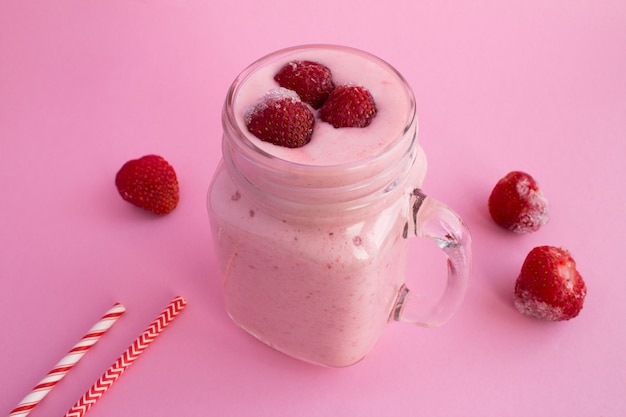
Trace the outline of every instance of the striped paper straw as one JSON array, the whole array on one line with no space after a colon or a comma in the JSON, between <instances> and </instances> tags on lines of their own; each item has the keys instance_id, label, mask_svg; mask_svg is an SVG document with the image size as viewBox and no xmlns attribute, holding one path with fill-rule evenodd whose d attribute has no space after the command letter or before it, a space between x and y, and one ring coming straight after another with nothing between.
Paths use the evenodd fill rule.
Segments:
<instances>
[{"instance_id":1,"label":"striped paper straw","mask_svg":"<svg viewBox=\"0 0 626 417\"><path fill-rule=\"evenodd\" d=\"M140 355L154 340L163 330L180 312L185 307L186 303L182 297L178 296L172 300L172 301L166 308L127 349L116 361L73 406L66 412L65 417L82 417Z\"/></svg>"},{"instance_id":2,"label":"striped paper straw","mask_svg":"<svg viewBox=\"0 0 626 417\"><path fill-rule=\"evenodd\" d=\"M10 413L8 417L25 417L33 410L54 387L85 354L111 327L125 311L125 307L117 302L81 339L57 364Z\"/></svg>"}]
</instances>

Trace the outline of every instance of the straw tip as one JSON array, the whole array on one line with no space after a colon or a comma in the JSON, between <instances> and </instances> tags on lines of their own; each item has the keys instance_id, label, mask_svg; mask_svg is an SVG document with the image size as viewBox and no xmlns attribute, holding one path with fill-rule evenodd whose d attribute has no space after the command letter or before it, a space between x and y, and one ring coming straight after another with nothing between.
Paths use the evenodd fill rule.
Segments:
<instances>
[{"instance_id":1,"label":"straw tip","mask_svg":"<svg viewBox=\"0 0 626 417\"><path fill-rule=\"evenodd\" d=\"M121 303L119 302L117 302L113 305L112 310L123 312L127 311L126 310L126 307Z\"/></svg>"}]
</instances>

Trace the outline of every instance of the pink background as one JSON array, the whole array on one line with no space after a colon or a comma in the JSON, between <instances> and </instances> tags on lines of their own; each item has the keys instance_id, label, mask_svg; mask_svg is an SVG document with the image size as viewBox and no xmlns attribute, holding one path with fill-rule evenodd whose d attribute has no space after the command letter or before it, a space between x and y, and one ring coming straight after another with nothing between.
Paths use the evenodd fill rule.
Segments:
<instances>
[{"instance_id":1,"label":"pink background","mask_svg":"<svg viewBox=\"0 0 626 417\"><path fill-rule=\"evenodd\" d=\"M431 1L409 0L395 2L176 0L0 0L0 318L0 415L7 414L116 300L127 306L127 313L31 415L62 415L176 294L187 298L188 307L87 415L97 416L427 416L626 416L626 280L624 276L626 145L626 3L622 0ZM260 56L286 46L318 42L344 44L364 49L387 60L405 75L417 95L421 142L431 162L425 190L455 208L468 223L474 238L474 270L471 288L459 313L443 328L426 330L392 322L373 352L364 361L346 369L326 369L298 362L260 344L233 325L225 313L205 206L206 189L220 157L220 110L228 86L241 69ZM512 305L513 284L526 254L532 247L544 244L564 246L572 252L589 289L582 315L569 322L547 323L521 316ZM124 161L149 153L160 153L176 167L183 193L179 207L166 218L151 217L120 200L112 180ZM528 171L539 181L552 206L551 223L533 235L517 236L498 229L487 216L486 201L494 182L514 168ZM419 266L425 275L442 273L439 263Z\"/></svg>"}]
</instances>

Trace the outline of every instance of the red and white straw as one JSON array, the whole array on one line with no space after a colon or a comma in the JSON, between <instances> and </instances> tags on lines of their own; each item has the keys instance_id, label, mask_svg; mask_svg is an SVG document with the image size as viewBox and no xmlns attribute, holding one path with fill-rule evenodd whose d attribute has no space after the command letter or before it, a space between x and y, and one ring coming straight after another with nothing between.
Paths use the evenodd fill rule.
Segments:
<instances>
[{"instance_id":1,"label":"red and white straw","mask_svg":"<svg viewBox=\"0 0 626 417\"><path fill-rule=\"evenodd\" d=\"M175 298L167 307L144 331L86 393L76 403L65 415L65 417L82 417L140 355L154 340L162 331L180 312L185 307L186 303L184 299L180 296Z\"/></svg>"},{"instance_id":2,"label":"red and white straw","mask_svg":"<svg viewBox=\"0 0 626 417\"><path fill-rule=\"evenodd\" d=\"M85 354L111 327L125 311L125 307L117 302L112 308L105 313L102 317L81 339L57 364L10 413L8 417L25 417L31 412L69 371Z\"/></svg>"}]
</instances>

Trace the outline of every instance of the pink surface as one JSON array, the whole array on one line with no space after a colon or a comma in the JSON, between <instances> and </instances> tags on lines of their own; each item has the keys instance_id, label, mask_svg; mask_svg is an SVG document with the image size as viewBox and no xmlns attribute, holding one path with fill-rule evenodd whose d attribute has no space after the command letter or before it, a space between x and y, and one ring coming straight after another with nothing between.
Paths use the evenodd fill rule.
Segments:
<instances>
[{"instance_id":1,"label":"pink surface","mask_svg":"<svg viewBox=\"0 0 626 417\"><path fill-rule=\"evenodd\" d=\"M626 412L626 325L626 286L622 264L626 225L623 217L626 143L626 6L623 1L403 1L388 10L373 2L271 2L209 0L73 1L4 0L0 2L0 276L2 331L0 335L0 415L6 415L116 300L127 306L127 313L30 416L62 415L176 294L189 301L184 312L90 411L88 416L324 416L333 415L524 416L623 416ZM206 189L220 156L220 110L229 83L249 62L277 48L312 42L340 43L364 49L385 58L405 75L417 95L421 141L430 161L425 190L454 207L467 221L474 238L474 280L459 314L443 328L426 330L392 322L374 351L358 365L343 369L327 369L301 363L263 346L234 326L225 313L205 208ZM562 245L573 252L589 290L582 314L570 322L548 324L519 315L511 303L514 281L527 251L540 244ZM516 168L535 175L552 205L552 221L540 231L528 236L514 236L495 227L486 213L486 198L498 178ZM153 218L123 202L112 185L116 171L128 159L151 153L161 154L176 167L182 188L180 206L168 217ZM413 269L425 274L441 274L441 266L414 262Z\"/></svg>"}]
</instances>

